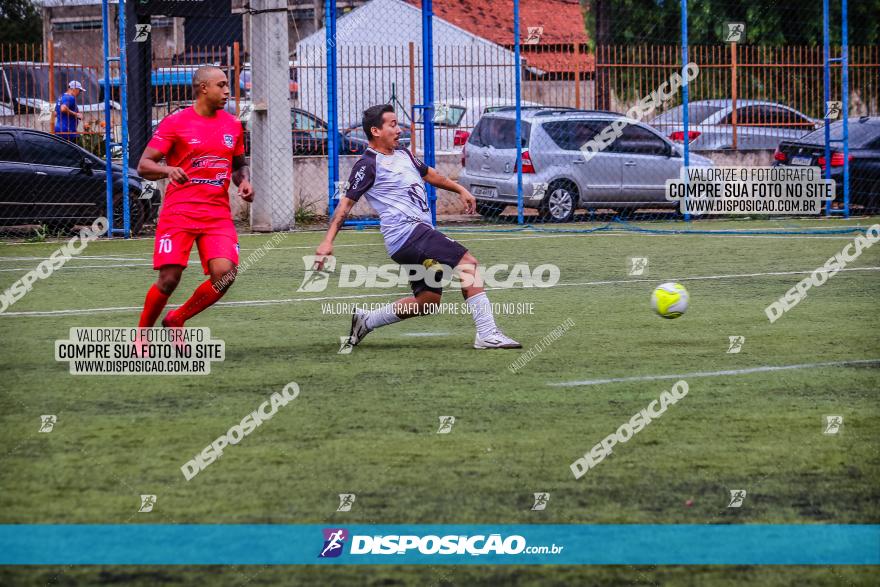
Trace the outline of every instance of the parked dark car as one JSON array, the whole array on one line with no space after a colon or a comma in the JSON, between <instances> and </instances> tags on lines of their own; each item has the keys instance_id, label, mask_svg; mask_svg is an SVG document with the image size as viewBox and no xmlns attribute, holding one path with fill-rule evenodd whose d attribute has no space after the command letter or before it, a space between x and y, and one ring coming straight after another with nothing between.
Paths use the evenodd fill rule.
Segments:
<instances>
[{"instance_id":1,"label":"parked dark car","mask_svg":"<svg viewBox=\"0 0 880 587\"><path fill-rule=\"evenodd\" d=\"M16 127L0 126L0 225L46 224L51 228L59 229L91 224L97 217L106 216L106 179L105 161L78 146L47 133ZM129 169L129 187L132 234L138 234L145 221L152 218L159 203L153 204L151 194L149 199L141 199L143 181L134 169ZM114 227L122 228L122 167L113 164Z\"/></svg>"},{"instance_id":2,"label":"parked dark car","mask_svg":"<svg viewBox=\"0 0 880 587\"><path fill-rule=\"evenodd\" d=\"M848 125L849 141L850 205L865 207L865 211L877 211L880 207L880 117L849 118ZM823 127L797 140L781 142L774 155L775 165L800 166L818 166L824 170L826 166L825 147L825 132ZM836 181L836 201L843 201L843 173L844 157L842 141L843 120L831 124L831 137L830 177Z\"/></svg>"}]
</instances>

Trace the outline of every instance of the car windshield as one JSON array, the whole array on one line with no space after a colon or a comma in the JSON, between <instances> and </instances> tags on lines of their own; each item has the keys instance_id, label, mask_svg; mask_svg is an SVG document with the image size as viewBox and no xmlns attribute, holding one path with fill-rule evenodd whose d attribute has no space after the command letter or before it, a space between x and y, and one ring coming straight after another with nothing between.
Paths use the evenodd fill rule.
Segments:
<instances>
[{"instance_id":1,"label":"car windshield","mask_svg":"<svg viewBox=\"0 0 880 587\"><path fill-rule=\"evenodd\" d=\"M433 121L436 126L443 126L454 127L459 125L466 111L465 107L440 103L435 103Z\"/></svg>"},{"instance_id":2,"label":"car windshield","mask_svg":"<svg viewBox=\"0 0 880 587\"><path fill-rule=\"evenodd\" d=\"M702 123L709 117L723 109L724 105L708 104L690 104L688 108L688 118L689 125L694 125ZM676 126L683 123L683 105L680 105L659 115L652 120L650 124L653 126Z\"/></svg>"},{"instance_id":3,"label":"car windshield","mask_svg":"<svg viewBox=\"0 0 880 587\"><path fill-rule=\"evenodd\" d=\"M880 121L873 121L859 122L855 120L850 120L848 127L848 138L850 147L855 148L862 148L867 146L880 136ZM825 135L824 126L799 139L798 142L808 143L813 144L824 145ZM843 121L831 123L830 132L831 141L837 141L839 142L843 140Z\"/></svg>"},{"instance_id":4,"label":"car windshield","mask_svg":"<svg viewBox=\"0 0 880 587\"><path fill-rule=\"evenodd\" d=\"M49 73L50 69L48 64L6 64L2 66L9 82L12 95L18 99L31 98L49 101ZM71 81L79 81L85 90L85 95L79 98L78 102L88 104L100 102L100 94L99 85L96 73L93 69L84 67L55 65L53 69L54 85L54 96L56 97L67 91L68 85Z\"/></svg>"},{"instance_id":5,"label":"car windshield","mask_svg":"<svg viewBox=\"0 0 880 587\"><path fill-rule=\"evenodd\" d=\"M516 149L516 123L514 119L486 116L481 119L470 136L469 142L478 146L491 146L497 149ZM531 127L530 122L522 121L521 126L521 140L523 149L528 146Z\"/></svg>"}]
</instances>

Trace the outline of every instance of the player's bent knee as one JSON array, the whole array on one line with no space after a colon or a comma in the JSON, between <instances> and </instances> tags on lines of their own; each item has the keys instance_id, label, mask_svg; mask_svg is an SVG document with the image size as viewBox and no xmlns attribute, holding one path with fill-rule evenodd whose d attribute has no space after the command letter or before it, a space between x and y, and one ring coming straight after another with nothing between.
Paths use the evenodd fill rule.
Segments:
<instances>
[{"instance_id":1,"label":"player's bent knee","mask_svg":"<svg viewBox=\"0 0 880 587\"><path fill-rule=\"evenodd\" d=\"M224 271L222 268L215 271L212 267L210 277L211 282L219 289L226 289L233 284L237 276L237 267L233 265Z\"/></svg>"},{"instance_id":2,"label":"player's bent knee","mask_svg":"<svg viewBox=\"0 0 880 587\"><path fill-rule=\"evenodd\" d=\"M166 295L170 295L176 288L180 281L182 273L182 267L167 266L161 268L157 280L156 284L159 290Z\"/></svg>"}]
</instances>

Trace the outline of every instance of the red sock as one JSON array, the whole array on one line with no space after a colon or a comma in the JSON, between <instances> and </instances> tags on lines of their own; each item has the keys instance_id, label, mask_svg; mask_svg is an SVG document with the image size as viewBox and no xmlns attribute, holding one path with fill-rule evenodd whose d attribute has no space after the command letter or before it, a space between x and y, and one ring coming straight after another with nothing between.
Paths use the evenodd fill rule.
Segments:
<instances>
[{"instance_id":1,"label":"red sock","mask_svg":"<svg viewBox=\"0 0 880 587\"><path fill-rule=\"evenodd\" d=\"M181 307L167 315L165 321L171 326L182 327L186 321L212 305L224 295L225 290L217 291L209 279L199 285L193 294Z\"/></svg>"},{"instance_id":2,"label":"red sock","mask_svg":"<svg viewBox=\"0 0 880 587\"><path fill-rule=\"evenodd\" d=\"M147 293L138 326L141 327L153 327L158 317L164 308L170 296L163 293L154 283Z\"/></svg>"}]
</instances>

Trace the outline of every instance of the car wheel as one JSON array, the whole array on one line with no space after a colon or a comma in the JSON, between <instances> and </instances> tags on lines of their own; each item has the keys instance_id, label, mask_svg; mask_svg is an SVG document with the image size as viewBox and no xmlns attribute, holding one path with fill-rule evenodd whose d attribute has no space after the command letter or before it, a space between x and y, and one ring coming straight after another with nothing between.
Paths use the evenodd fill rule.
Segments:
<instances>
[{"instance_id":1,"label":"car wheel","mask_svg":"<svg viewBox=\"0 0 880 587\"><path fill-rule=\"evenodd\" d=\"M546 196L539 208L539 212L542 219L554 222L568 222L573 218L578 202L578 192L576 187L571 181L563 180L552 183L548 188Z\"/></svg>"},{"instance_id":2,"label":"car wheel","mask_svg":"<svg viewBox=\"0 0 880 587\"><path fill-rule=\"evenodd\" d=\"M504 209L503 205L483 203L484 202L477 201L476 206L476 212L487 219L494 219L498 217Z\"/></svg>"},{"instance_id":3,"label":"car wheel","mask_svg":"<svg viewBox=\"0 0 880 587\"><path fill-rule=\"evenodd\" d=\"M143 202L136 197L140 194L134 192L129 193L130 228L131 236L137 236L142 230L146 217L146 211ZM113 224L114 229L122 229L124 225L122 197L122 192L114 194L114 201Z\"/></svg>"}]
</instances>

